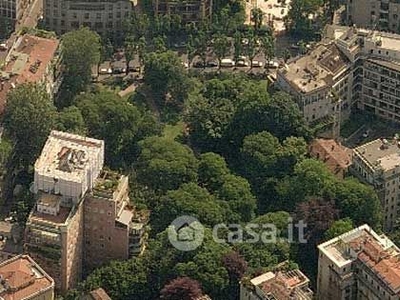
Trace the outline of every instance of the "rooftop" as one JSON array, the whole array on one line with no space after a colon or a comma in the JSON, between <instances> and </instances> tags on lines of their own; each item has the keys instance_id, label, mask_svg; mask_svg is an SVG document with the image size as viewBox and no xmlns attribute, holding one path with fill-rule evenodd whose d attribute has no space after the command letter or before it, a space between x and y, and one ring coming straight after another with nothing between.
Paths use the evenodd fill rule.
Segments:
<instances>
[{"instance_id":1,"label":"rooftop","mask_svg":"<svg viewBox=\"0 0 400 300\"><path fill-rule=\"evenodd\" d=\"M337 174L340 170L345 169L351 164L351 150L339 144L333 139L323 139L319 138L321 139L316 139L311 143L309 151L310 151L311 155L324 162L333 173Z\"/></svg>"},{"instance_id":2,"label":"rooftop","mask_svg":"<svg viewBox=\"0 0 400 300\"><path fill-rule=\"evenodd\" d=\"M6 100L6 96L9 90L14 86L22 83L31 82L39 82L46 72L46 69L48 65L52 60L55 55L59 45L59 41L56 39L43 38L26 34L17 40L16 47L11 52L11 58L4 68L3 72L0 72L0 79L5 78L3 88L0 88L0 113L3 112Z\"/></svg>"},{"instance_id":3,"label":"rooftop","mask_svg":"<svg viewBox=\"0 0 400 300\"><path fill-rule=\"evenodd\" d=\"M104 152L104 141L63 132L56 131L52 131L49 136L40 156L35 164L35 171L42 175L53 177L57 180L61 177L63 180L81 183L87 181L86 172L96 161L102 164L101 158Z\"/></svg>"},{"instance_id":4,"label":"rooftop","mask_svg":"<svg viewBox=\"0 0 400 300\"><path fill-rule=\"evenodd\" d=\"M37 293L40 291L44 292L46 290L55 288L53 279L49 276L27 255L20 255L3 262L0 265L0 276L1 280L0 285L0 297L5 300L24 299Z\"/></svg>"},{"instance_id":5,"label":"rooftop","mask_svg":"<svg viewBox=\"0 0 400 300\"><path fill-rule=\"evenodd\" d=\"M72 208L71 207L67 207L61 206L57 215L53 215L46 213L39 212L36 208L34 208L29 218L30 223L31 222L41 222L48 223L54 225L61 225L66 223L69 216L72 210ZM61 201L62 196L60 195L52 195L45 193L39 193L39 198L38 202L42 202L41 197L45 197L46 198L50 197L53 199L54 196L54 201Z\"/></svg>"},{"instance_id":6,"label":"rooftop","mask_svg":"<svg viewBox=\"0 0 400 300\"><path fill-rule=\"evenodd\" d=\"M400 165L400 142L395 138L390 141L385 139L378 139L365 144L358 147L353 150L355 154L359 156L369 165L371 169L376 170L380 168L385 171L390 170Z\"/></svg>"},{"instance_id":7,"label":"rooftop","mask_svg":"<svg viewBox=\"0 0 400 300\"><path fill-rule=\"evenodd\" d=\"M395 294L400 295L400 249L395 246L393 242L384 235L380 236L376 233L367 225L363 225L322 244L318 246L319 250L332 260L339 268L356 260L365 265L390 287Z\"/></svg>"},{"instance_id":8,"label":"rooftop","mask_svg":"<svg viewBox=\"0 0 400 300\"><path fill-rule=\"evenodd\" d=\"M350 64L349 60L341 52L335 44L333 43L327 45L320 44L307 55L299 57L283 68L279 70L279 71L294 88L303 93L309 93L332 85L335 77L345 71Z\"/></svg>"},{"instance_id":9,"label":"rooftop","mask_svg":"<svg viewBox=\"0 0 400 300\"><path fill-rule=\"evenodd\" d=\"M97 288L89 293L89 295L84 299L89 300L111 300L111 299L108 295L104 290L103 288Z\"/></svg>"},{"instance_id":10,"label":"rooftop","mask_svg":"<svg viewBox=\"0 0 400 300\"><path fill-rule=\"evenodd\" d=\"M287 271L279 270L275 272L268 272L257 277L252 279L250 282L255 286L256 286L263 292L265 296L274 297L277 299L292 299L291 296L299 295L312 296L312 291L308 288L309 280L299 269L295 269ZM312 299L311 298L301 298L304 299ZM297 297L293 298L297 300Z\"/></svg>"}]
</instances>

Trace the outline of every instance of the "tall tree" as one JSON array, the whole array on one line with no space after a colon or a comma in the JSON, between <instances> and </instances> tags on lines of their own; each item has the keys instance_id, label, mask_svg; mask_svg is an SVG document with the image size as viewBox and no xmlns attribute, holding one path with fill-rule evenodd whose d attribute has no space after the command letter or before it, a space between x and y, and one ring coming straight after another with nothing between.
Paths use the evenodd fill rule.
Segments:
<instances>
[{"instance_id":1,"label":"tall tree","mask_svg":"<svg viewBox=\"0 0 400 300\"><path fill-rule=\"evenodd\" d=\"M32 164L39 154L51 130L55 124L56 110L49 95L43 85L29 84L20 85L8 94L4 118L4 126L7 133L12 139L14 146L14 163L18 166L22 166L27 169Z\"/></svg>"},{"instance_id":2,"label":"tall tree","mask_svg":"<svg viewBox=\"0 0 400 300\"><path fill-rule=\"evenodd\" d=\"M199 282L188 277L179 277L169 282L166 286L165 284L164 288L161 291L160 295L160 299L167 300L193 300L198 298L203 295Z\"/></svg>"},{"instance_id":3,"label":"tall tree","mask_svg":"<svg viewBox=\"0 0 400 300\"><path fill-rule=\"evenodd\" d=\"M124 51L126 63L126 75L130 74L129 73L129 69L130 63L134 58L137 51L137 46L136 46L134 38L131 36L130 36L126 38L124 44Z\"/></svg>"},{"instance_id":4,"label":"tall tree","mask_svg":"<svg viewBox=\"0 0 400 300\"><path fill-rule=\"evenodd\" d=\"M231 44L227 36L223 34L218 34L213 37L214 42L213 44L213 48L215 55L216 55L219 62L219 67L221 67L221 60L228 55L230 50Z\"/></svg>"},{"instance_id":5,"label":"tall tree","mask_svg":"<svg viewBox=\"0 0 400 300\"><path fill-rule=\"evenodd\" d=\"M101 54L101 39L99 35L86 27L83 27L77 30L69 32L63 35L61 44L63 56L63 62L65 69L64 85L63 90L68 94L65 95L66 103L61 103L60 106L69 106L72 97L85 89L86 85L91 81L91 73L92 67L98 65Z\"/></svg>"},{"instance_id":6,"label":"tall tree","mask_svg":"<svg viewBox=\"0 0 400 300\"><path fill-rule=\"evenodd\" d=\"M262 25L264 16L264 12L259 8L253 8L251 11L251 20L253 23L254 28L255 32L258 32Z\"/></svg>"}]
</instances>

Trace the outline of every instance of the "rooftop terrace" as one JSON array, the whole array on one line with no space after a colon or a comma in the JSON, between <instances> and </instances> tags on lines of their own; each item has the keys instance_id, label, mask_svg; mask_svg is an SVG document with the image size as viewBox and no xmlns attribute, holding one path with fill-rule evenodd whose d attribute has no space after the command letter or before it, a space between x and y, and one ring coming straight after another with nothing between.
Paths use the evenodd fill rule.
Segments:
<instances>
[{"instance_id":1,"label":"rooftop terrace","mask_svg":"<svg viewBox=\"0 0 400 300\"><path fill-rule=\"evenodd\" d=\"M293 61L286 67L279 70L290 84L295 87L299 91L303 93L309 93L333 84L334 77L337 76L351 64L346 57L342 54L335 44L332 43L328 45L324 45L320 44L307 55L300 57Z\"/></svg>"},{"instance_id":2,"label":"rooftop terrace","mask_svg":"<svg viewBox=\"0 0 400 300\"><path fill-rule=\"evenodd\" d=\"M391 140L391 141L383 139L378 139L373 141L366 144L360 146L354 149L354 154L360 157L374 170L381 168L385 171L390 170L400 165L400 142L395 139Z\"/></svg>"}]
</instances>

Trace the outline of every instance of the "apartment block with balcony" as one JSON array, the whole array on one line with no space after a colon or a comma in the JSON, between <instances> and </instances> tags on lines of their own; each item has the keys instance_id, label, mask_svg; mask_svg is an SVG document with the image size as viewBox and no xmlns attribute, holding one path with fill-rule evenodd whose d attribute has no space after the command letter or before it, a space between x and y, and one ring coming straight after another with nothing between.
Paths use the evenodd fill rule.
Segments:
<instances>
[{"instance_id":1,"label":"apartment block with balcony","mask_svg":"<svg viewBox=\"0 0 400 300\"><path fill-rule=\"evenodd\" d=\"M32 258L27 255L20 255L4 261L0 265L0 299L5 300L54 300L54 281Z\"/></svg>"},{"instance_id":2,"label":"apartment block with balcony","mask_svg":"<svg viewBox=\"0 0 400 300\"><path fill-rule=\"evenodd\" d=\"M392 300L399 299L400 295L400 249L388 238L384 235L379 235L375 232L367 225L363 225L326 242L318 246L319 252L317 286L317 299L338 300L356 299L365 300L385 299Z\"/></svg>"},{"instance_id":3,"label":"apartment block with balcony","mask_svg":"<svg viewBox=\"0 0 400 300\"><path fill-rule=\"evenodd\" d=\"M384 218L384 228L388 231L392 230L396 225L397 220L400 215L400 143L397 138L391 140L379 139L365 144L353 149L353 164L351 168L352 173L356 175L361 180L372 186L377 193L382 205Z\"/></svg>"},{"instance_id":4,"label":"apartment block with balcony","mask_svg":"<svg viewBox=\"0 0 400 300\"><path fill-rule=\"evenodd\" d=\"M111 260L119 259L124 260L130 257L139 255L144 251L146 234L145 227L147 222L148 216L137 211L130 203L129 194L128 177L119 174L111 171L104 170L99 176L93 189L86 194L84 208L85 208L84 217L84 232L85 242L84 251L85 271L89 271Z\"/></svg>"},{"instance_id":5,"label":"apartment block with balcony","mask_svg":"<svg viewBox=\"0 0 400 300\"><path fill-rule=\"evenodd\" d=\"M371 1L361 0L347 0L346 9L346 20L349 25L355 25L359 27L370 29L376 29L384 31L396 32L400 32L400 21L399 17L400 13L400 2L396 0L375 0Z\"/></svg>"},{"instance_id":6,"label":"apartment block with balcony","mask_svg":"<svg viewBox=\"0 0 400 300\"><path fill-rule=\"evenodd\" d=\"M331 40L327 44L322 43L318 45L307 55L299 57L291 61L285 66L278 70L277 75L277 83L280 88L294 96L307 122L311 123L326 120L334 121L333 118L340 122L348 117L350 113L351 101L351 93L352 74L351 70L352 66L349 60Z\"/></svg>"},{"instance_id":7,"label":"apartment block with balcony","mask_svg":"<svg viewBox=\"0 0 400 300\"><path fill-rule=\"evenodd\" d=\"M298 268L293 270L277 270L268 272L252 279L248 282L242 281L240 284L240 300L289 300L293 299L302 300L309 300L314 299L314 294L309 287L309 280Z\"/></svg>"},{"instance_id":8,"label":"apartment block with balcony","mask_svg":"<svg viewBox=\"0 0 400 300\"><path fill-rule=\"evenodd\" d=\"M184 23L194 23L199 22L203 20L211 20L212 14L212 0L186 0L182 1L170 0L153 0L153 6L155 15L178 15Z\"/></svg>"},{"instance_id":9,"label":"apartment block with balcony","mask_svg":"<svg viewBox=\"0 0 400 300\"><path fill-rule=\"evenodd\" d=\"M83 198L87 191L92 188L103 167L104 157L104 142L102 141L62 132L52 131L35 165L34 182L32 186L37 202L26 223L25 242L25 249L55 280L57 289L64 292L74 287L81 279L82 274L83 240Z\"/></svg>"},{"instance_id":10,"label":"apartment block with balcony","mask_svg":"<svg viewBox=\"0 0 400 300\"><path fill-rule=\"evenodd\" d=\"M79 1L69 0L64 1L54 0L44 0L43 6L44 20L47 29L54 31L58 34L63 34L70 31L75 30L83 26L88 27L102 35L108 34L112 35L116 35L121 32L123 20L129 18L129 17L137 5L137 1L131 0L96 1L83 0Z\"/></svg>"},{"instance_id":11,"label":"apartment block with balcony","mask_svg":"<svg viewBox=\"0 0 400 300\"><path fill-rule=\"evenodd\" d=\"M144 251L146 236L146 226L149 216L148 212L137 211L130 201L129 196L128 177L103 168L104 160L104 141L57 131L52 131L35 165L34 180L31 188L36 198L36 204L30 215L26 224L24 249L54 278L57 290L64 292L75 287L85 273L112 260L123 260L133 256L139 255Z\"/></svg>"},{"instance_id":12,"label":"apartment block with balcony","mask_svg":"<svg viewBox=\"0 0 400 300\"><path fill-rule=\"evenodd\" d=\"M7 21L4 23L10 25L10 30L14 30L17 22L21 21L25 10L26 10L30 2L29 0L1 0L0 3L0 19Z\"/></svg>"}]
</instances>

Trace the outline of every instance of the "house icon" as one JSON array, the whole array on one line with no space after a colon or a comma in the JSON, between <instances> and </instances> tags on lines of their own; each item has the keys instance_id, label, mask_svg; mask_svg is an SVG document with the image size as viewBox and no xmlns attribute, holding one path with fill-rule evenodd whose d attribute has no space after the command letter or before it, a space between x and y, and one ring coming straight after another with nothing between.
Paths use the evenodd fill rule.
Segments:
<instances>
[{"instance_id":1,"label":"house icon","mask_svg":"<svg viewBox=\"0 0 400 300\"><path fill-rule=\"evenodd\" d=\"M171 244L177 249L183 251L190 251L194 250L202 244L204 237L204 228L202 224L195 218L190 216L182 216L175 219L168 228L168 237Z\"/></svg>"}]
</instances>

